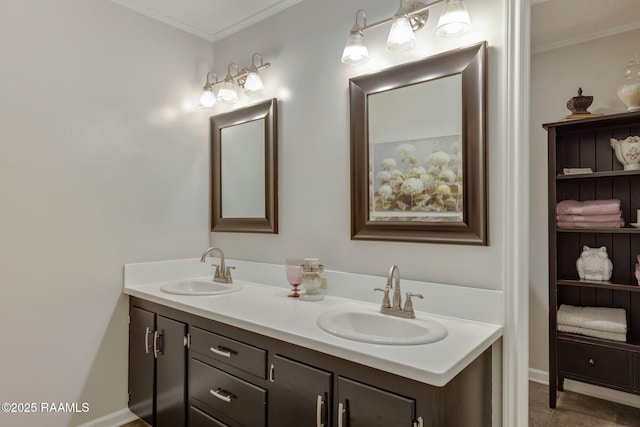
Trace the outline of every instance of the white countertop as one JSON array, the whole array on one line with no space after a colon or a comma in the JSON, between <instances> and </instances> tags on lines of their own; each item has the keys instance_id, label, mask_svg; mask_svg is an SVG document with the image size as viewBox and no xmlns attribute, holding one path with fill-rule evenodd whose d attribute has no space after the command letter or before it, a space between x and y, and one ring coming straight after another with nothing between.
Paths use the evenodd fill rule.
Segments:
<instances>
[{"instance_id":1,"label":"white countertop","mask_svg":"<svg viewBox=\"0 0 640 427\"><path fill-rule=\"evenodd\" d=\"M206 318L241 328L267 336L355 362L435 386L444 386L502 336L502 325L416 311L416 317L436 320L447 328L448 336L439 342L420 345L381 345L358 342L336 337L319 328L316 324L317 317L326 311L351 307L366 308L377 311L380 305L326 294L324 301L308 302L286 297L289 291L285 288L234 279L234 283L241 283L244 288L238 292L214 296L189 296L168 294L159 290L164 282L138 283L134 280L130 283L125 279L124 293Z\"/></svg>"}]
</instances>

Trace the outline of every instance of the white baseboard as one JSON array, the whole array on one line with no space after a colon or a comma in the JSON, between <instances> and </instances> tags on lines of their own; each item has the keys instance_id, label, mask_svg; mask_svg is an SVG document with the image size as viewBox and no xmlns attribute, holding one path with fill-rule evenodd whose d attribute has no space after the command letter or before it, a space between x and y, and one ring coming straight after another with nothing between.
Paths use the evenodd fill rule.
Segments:
<instances>
[{"instance_id":1,"label":"white baseboard","mask_svg":"<svg viewBox=\"0 0 640 427\"><path fill-rule=\"evenodd\" d=\"M564 386L565 390L574 392L602 399L611 401L629 406L640 408L640 396L585 383L582 382L565 379ZM529 379L532 381L548 385L549 381L548 372L530 368L529 371Z\"/></svg>"},{"instance_id":2,"label":"white baseboard","mask_svg":"<svg viewBox=\"0 0 640 427\"><path fill-rule=\"evenodd\" d=\"M77 427L119 427L123 425L138 419L138 417L127 408L111 413L99 418L83 424Z\"/></svg>"},{"instance_id":3,"label":"white baseboard","mask_svg":"<svg viewBox=\"0 0 640 427\"><path fill-rule=\"evenodd\" d=\"M548 372L531 368L529 368L529 380L535 382L547 385L549 384L549 376Z\"/></svg>"}]
</instances>

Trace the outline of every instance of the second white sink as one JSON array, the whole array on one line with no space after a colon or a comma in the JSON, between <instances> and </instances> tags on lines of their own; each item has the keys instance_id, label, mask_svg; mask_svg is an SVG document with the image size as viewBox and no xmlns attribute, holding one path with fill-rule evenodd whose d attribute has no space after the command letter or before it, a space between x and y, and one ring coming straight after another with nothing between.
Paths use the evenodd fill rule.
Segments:
<instances>
[{"instance_id":1,"label":"second white sink","mask_svg":"<svg viewBox=\"0 0 640 427\"><path fill-rule=\"evenodd\" d=\"M219 295L238 291L242 289L242 285L238 283L227 284L214 282L209 278L192 278L168 282L161 287L161 291L172 294L185 295Z\"/></svg>"},{"instance_id":2,"label":"second white sink","mask_svg":"<svg viewBox=\"0 0 640 427\"><path fill-rule=\"evenodd\" d=\"M433 320L419 318L411 319L406 319L383 314L374 309L343 309L326 312L317 318L317 325L327 332L340 337L356 341L387 345L415 345L436 342L446 337L448 333L443 325Z\"/></svg>"}]
</instances>

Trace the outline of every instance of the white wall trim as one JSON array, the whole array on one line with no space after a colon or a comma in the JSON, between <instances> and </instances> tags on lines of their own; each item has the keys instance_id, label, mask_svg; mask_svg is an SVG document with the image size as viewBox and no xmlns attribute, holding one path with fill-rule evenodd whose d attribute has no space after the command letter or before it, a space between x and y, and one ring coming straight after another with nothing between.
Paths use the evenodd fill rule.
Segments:
<instances>
[{"instance_id":1,"label":"white wall trim","mask_svg":"<svg viewBox=\"0 0 640 427\"><path fill-rule=\"evenodd\" d=\"M127 408L120 410L109 414L78 426L79 427L118 427L138 419L138 417Z\"/></svg>"},{"instance_id":2,"label":"white wall trim","mask_svg":"<svg viewBox=\"0 0 640 427\"><path fill-rule=\"evenodd\" d=\"M264 9L246 18L241 21L213 33L195 27L187 23L177 20L172 17L138 3L134 0L110 0L113 2L171 26L211 42L215 42L265 19L301 1L302 0L283 0L272 6Z\"/></svg>"},{"instance_id":3,"label":"white wall trim","mask_svg":"<svg viewBox=\"0 0 640 427\"><path fill-rule=\"evenodd\" d=\"M549 374L547 371L537 370L539 369L530 368L529 371L529 380L538 383L548 385L549 383Z\"/></svg>"},{"instance_id":4,"label":"white wall trim","mask_svg":"<svg viewBox=\"0 0 640 427\"><path fill-rule=\"evenodd\" d=\"M629 24L608 28L604 30L590 33L557 42L549 43L538 46L532 50L531 54L535 54L553 50L597 39L611 36L629 31L640 29L640 22L634 22Z\"/></svg>"},{"instance_id":5,"label":"white wall trim","mask_svg":"<svg viewBox=\"0 0 640 427\"><path fill-rule=\"evenodd\" d=\"M502 188L504 196L505 240L502 272L504 291L504 309L505 317L503 353L503 398L502 421L504 426L517 426L524 427L528 425L528 352L529 343L528 320L529 305L528 301L529 283L528 265L529 215L529 166L528 162L529 132L530 9L528 0L505 0L506 20L506 96L504 104L506 121L505 150L505 180Z\"/></svg>"}]
</instances>

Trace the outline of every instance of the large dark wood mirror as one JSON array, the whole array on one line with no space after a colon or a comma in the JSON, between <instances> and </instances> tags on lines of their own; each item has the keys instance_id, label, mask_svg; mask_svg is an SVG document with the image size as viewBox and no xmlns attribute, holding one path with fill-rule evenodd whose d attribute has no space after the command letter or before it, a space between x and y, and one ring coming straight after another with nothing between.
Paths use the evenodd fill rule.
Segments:
<instances>
[{"instance_id":1,"label":"large dark wood mirror","mask_svg":"<svg viewBox=\"0 0 640 427\"><path fill-rule=\"evenodd\" d=\"M261 103L211 117L211 175L212 231L235 232L278 233L277 190L277 99L272 99Z\"/></svg>"},{"instance_id":2,"label":"large dark wood mirror","mask_svg":"<svg viewBox=\"0 0 640 427\"><path fill-rule=\"evenodd\" d=\"M459 49L371 74L350 79L351 207L351 239L487 245L486 142L486 42Z\"/></svg>"}]
</instances>

